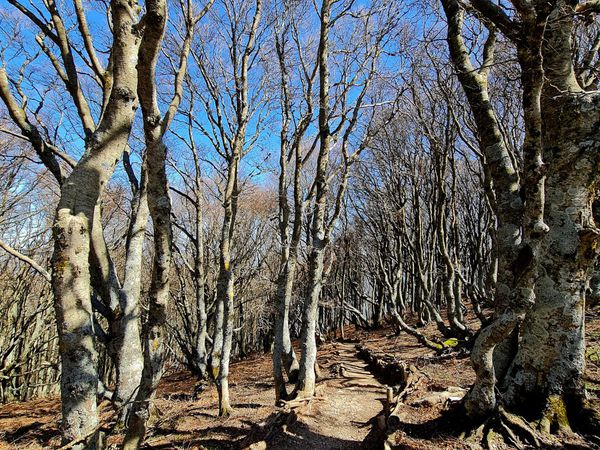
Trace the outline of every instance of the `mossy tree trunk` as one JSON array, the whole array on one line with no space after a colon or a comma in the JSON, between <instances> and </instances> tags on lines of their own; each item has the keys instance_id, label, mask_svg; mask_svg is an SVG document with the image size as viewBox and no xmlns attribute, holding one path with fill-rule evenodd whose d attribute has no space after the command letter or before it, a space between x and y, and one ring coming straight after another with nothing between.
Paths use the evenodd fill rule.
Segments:
<instances>
[{"instance_id":1,"label":"mossy tree trunk","mask_svg":"<svg viewBox=\"0 0 600 450\"><path fill-rule=\"evenodd\" d=\"M546 26L545 43L543 50L545 83L542 99L544 158L548 168L545 193L545 217L550 230L542 246L539 277L536 283L536 302L523 322L518 351L504 382L507 403L519 405L526 399L541 399L539 407L560 412L557 406L561 399L582 397L585 362L584 315L586 287L593 271L600 231L597 222L600 212L594 207L600 176L599 166L600 162L600 95L596 92L585 92L576 79L571 60L574 8L567 2L557 2ZM558 413L554 419L561 428L566 426Z\"/></svg>"},{"instance_id":2,"label":"mossy tree trunk","mask_svg":"<svg viewBox=\"0 0 600 450\"><path fill-rule=\"evenodd\" d=\"M471 1L472 6L515 44L521 70L525 132L524 153L520 190L524 193L525 205L522 223L515 222L526 238L506 272L499 263L495 321L481 332L475 344L472 358L478 377L466 400L467 412L474 417L486 416L497 407L496 392L501 392L503 403L518 409L532 411L541 417L540 426L543 430L569 429L566 398L584 398L582 378L584 367L584 319L585 293L595 261L599 230L596 224L597 212L594 207L599 177L600 147L600 99L597 92L586 92L575 75L572 59L575 4L564 1L537 1L525 6L515 1L516 15L509 16L491 1ZM468 53L460 35L462 13L457 2L444 0L443 4L449 21L449 45L453 61L477 122L481 140L485 130L496 118L488 100L482 97L488 81L468 75ZM492 351L515 330L519 331L518 347L510 357L507 371L496 371L494 365L497 355ZM509 303L503 303L503 278L522 280L527 265L527 287L520 282L507 284ZM494 194L496 198L507 193L494 177ZM507 257L506 250L499 245L499 262ZM497 209L498 221L502 223L502 209ZM523 253L529 247L530 255Z\"/></svg>"}]
</instances>

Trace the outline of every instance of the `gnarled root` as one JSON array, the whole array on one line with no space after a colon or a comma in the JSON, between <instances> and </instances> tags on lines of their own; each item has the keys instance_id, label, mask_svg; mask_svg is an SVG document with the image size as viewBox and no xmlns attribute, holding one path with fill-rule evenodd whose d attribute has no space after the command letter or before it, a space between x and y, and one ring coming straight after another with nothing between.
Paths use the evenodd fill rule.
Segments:
<instances>
[{"instance_id":1,"label":"gnarled root","mask_svg":"<svg viewBox=\"0 0 600 450\"><path fill-rule=\"evenodd\" d=\"M533 446L537 448L545 447L551 445L551 441L550 437L545 435L537 430L521 417L507 411L502 407L498 407L494 414L472 431L464 433L460 436L468 442L479 445L491 450L509 447L513 448L522 449Z\"/></svg>"}]
</instances>

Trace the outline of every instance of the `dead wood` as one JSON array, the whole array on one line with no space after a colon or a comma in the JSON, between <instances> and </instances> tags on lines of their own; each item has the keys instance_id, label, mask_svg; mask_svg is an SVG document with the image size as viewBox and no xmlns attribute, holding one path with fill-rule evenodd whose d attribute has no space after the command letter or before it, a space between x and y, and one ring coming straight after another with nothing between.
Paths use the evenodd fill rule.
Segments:
<instances>
[{"instance_id":1,"label":"dead wood","mask_svg":"<svg viewBox=\"0 0 600 450\"><path fill-rule=\"evenodd\" d=\"M405 403L408 396L417 389L421 383L425 381L425 376L412 364L408 369L405 385L396 397L395 404L388 417L387 422L389 429L396 429L401 423L401 408Z\"/></svg>"}]
</instances>

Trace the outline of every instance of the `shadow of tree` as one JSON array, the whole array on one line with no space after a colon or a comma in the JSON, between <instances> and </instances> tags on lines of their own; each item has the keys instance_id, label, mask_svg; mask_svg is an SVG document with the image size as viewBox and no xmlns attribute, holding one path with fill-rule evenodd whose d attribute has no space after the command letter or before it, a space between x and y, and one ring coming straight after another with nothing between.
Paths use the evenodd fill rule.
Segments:
<instances>
[{"instance_id":1,"label":"shadow of tree","mask_svg":"<svg viewBox=\"0 0 600 450\"><path fill-rule=\"evenodd\" d=\"M260 426L249 422L244 422L252 428L244 438L231 448L241 449L260 442L264 443L262 448L270 449L291 450L326 449L330 450L353 449L357 450L361 449L370 450L380 448L382 444L383 436L379 431L376 425L376 417L366 423L354 424L361 427L371 427L370 431L363 441L359 441L329 436L314 431L306 424L298 420L298 417L295 412L280 412L271 414Z\"/></svg>"},{"instance_id":2,"label":"shadow of tree","mask_svg":"<svg viewBox=\"0 0 600 450\"><path fill-rule=\"evenodd\" d=\"M14 442L18 440L27 434L27 433L32 432L30 436L35 435L37 431L40 438L42 435L39 431L39 427L44 424L36 421L21 427L15 430L10 432L6 432L3 437L6 440L10 442Z\"/></svg>"},{"instance_id":3,"label":"shadow of tree","mask_svg":"<svg viewBox=\"0 0 600 450\"><path fill-rule=\"evenodd\" d=\"M368 435L364 441L360 442L332 437L323 435L310 430L306 424L298 422L289 427L286 433L280 432L264 443L267 445L261 448L285 450L303 449L307 450L316 449L339 450L372 450L380 447L377 443L381 443L381 437L373 432ZM211 434L218 431L227 435L222 438L199 438L188 440L174 437L173 442L155 445L146 444L143 449L156 450L202 448L209 450L240 450L262 441L257 435L251 440L245 439L239 440L239 437L247 433L249 429L243 429L235 427L221 427L211 429Z\"/></svg>"},{"instance_id":4,"label":"shadow of tree","mask_svg":"<svg viewBox=\"0 0 600 450\"><path fill-rule=\"evenodd\" d=\"M378 448L377 443L378 436L371 432L362 442L346 439L327 436L315 432L308 427L305 423L300 422L296 422L287 428L287 432L278 434L272 441L267 443L266 449L317 449L340 450L361 450L374 449Z\"/></svg>"},{"instance_id":5,"label":"shadow of tree","mask_svg":"<svg viewBox=\"0 0 600 450\"><path fill-rule=\"evenodd\" d=\"M261 407L265 405L263 405L258 403L237 403L239 404L234 404L233 407L235 409L256 409Z\"/></svg>"}]
</instances>

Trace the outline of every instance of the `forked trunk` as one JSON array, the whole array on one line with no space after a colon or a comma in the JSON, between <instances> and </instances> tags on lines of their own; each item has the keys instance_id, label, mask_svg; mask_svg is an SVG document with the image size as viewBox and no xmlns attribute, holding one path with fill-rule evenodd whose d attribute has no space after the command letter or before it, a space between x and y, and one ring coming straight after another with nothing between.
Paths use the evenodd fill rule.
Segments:
<instances>
[{"instance_id":1,"label":"forked trunk","mask_svg":"<svg viewBox=\"0 0 600 450\"><path fill-rule=\"evenodd\" d=\"M143 333L144 345L144 364L141 382L129 415L127 432L123 442L123 449L132 450L139 448L143 441L150 412L150 404L162 375L166 345L165 338L166 331L165 327L170 284L172 234L171 227L171 204L166 169L167 147L162 140L169 123L162 120L158 106L155 78L155 69L161 46L167 20L167 6L165 0L147 0L144 21L145 26L138 56L138 78L137 90L142 108L146 149L148 207L153 226L154 255L152 277L149 293L148 314Z\"/></svg>"},{"instance_id":2,"label":"forked trunk","mask_svg":"<svg viewBox=\"0 0 600 450\"><path fill-rule=\"evenodd\" d=\"M98 385L97 360L92 315L89 262L91 229L94 219L95 206L126 145L137 105L136 88L137 79L134 64L128 63L136 60L138 41L129 7L118 1L112 1L111 6L114 34L114 40L112 56L115 62L128 62L114 67L114 85L101 122L86 144L86 152L62 187L53 228L55 244L52 262L52 281L61 355L61 394L63 418L63 439L66 443L78 439L84 441L73 448L79 449L96 448L98 421L96 395Z\"/></svg>"}]
</instances>

